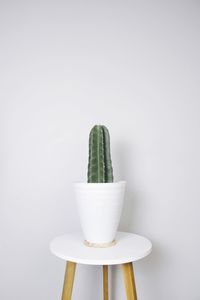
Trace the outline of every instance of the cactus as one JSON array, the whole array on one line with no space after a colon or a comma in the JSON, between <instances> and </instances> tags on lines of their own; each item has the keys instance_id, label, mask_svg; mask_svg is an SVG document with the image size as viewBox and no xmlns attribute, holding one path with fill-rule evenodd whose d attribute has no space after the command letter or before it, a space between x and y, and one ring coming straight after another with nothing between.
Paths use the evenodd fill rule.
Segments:
<instances>
[{"instance_id":1,"label":"cactus","mask_svg":"<svg viewBox=\"0 0 200 300\"><path fill-rule=\"evenodd\" d=\"M88 183L96 183L113 182L113 171L110 150L110 138L108 129L105 126L101 125L96 125L91 129L89 137L89 153L88 172L87 177L88 175Z\"/></svg>"}]
</instances>

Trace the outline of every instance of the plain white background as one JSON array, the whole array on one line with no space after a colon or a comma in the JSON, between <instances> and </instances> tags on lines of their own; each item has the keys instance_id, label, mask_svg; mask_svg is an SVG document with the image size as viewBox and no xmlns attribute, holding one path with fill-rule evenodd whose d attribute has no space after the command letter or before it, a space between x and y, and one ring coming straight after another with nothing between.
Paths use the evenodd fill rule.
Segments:
<instances>
[{"instance_id":1,"label":"plain white background","mask_svg":"<svg viewBox=\"0 0 200 300\"><path fill-rule=\"evenodd\" d=\"M89 131L94 124L104 124L110 129L113 164L115 180L127 180L127 191L120 229L144 235L152 240L154 248L152 255L135 264L135 270L139 300L199 300L200 238L200 190L199 186L200 170L199 112L200 46L200 2L196 0L180 1L108 1L67 1L61 0L11 1L1 0L0 6L0 197L0 300L60 300L65 263L49 253L49 242L53 237L80 228L72 186L73 181L86 181ZM102 278L100 267L78 266L73 300L100 300L102 296ZM125 295L120 268L111 268L110 278L112 293L111 300L125 300Z\"/></svg>"}]
</instances>

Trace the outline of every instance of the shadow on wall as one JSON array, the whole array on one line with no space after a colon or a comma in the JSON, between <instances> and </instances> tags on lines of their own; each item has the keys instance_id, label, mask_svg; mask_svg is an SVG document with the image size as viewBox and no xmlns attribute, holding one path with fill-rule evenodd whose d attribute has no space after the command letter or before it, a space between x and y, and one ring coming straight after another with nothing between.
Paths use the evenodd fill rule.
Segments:
<instances>
[{"instance_id":1,"label":"shadow on wall","mask_svg":"<svg viewBox=\"0 0 200 300\"><path fill-rule=\"evenodd\" d=\"M166 292L161 289L158 285L159 280L162 276L163 269L167 263L169 264L164 256L162 249L160 249L159 245L154 245L153 251L150 255L143 259L139 261L134 263L134 270L135 276L136 286L138 297L138 299L164 299L164 294ZM109 268L110 278L110 284L111 300L126 299L125 292L125 287L123 278L123 274L122 270L120 266L112 266Z\"/></svg>"},{"instance_id":2,"label":"shadow on wall","mask_svg":"<svg viewBox=\"0 0 200 300\"><path fill-rule=\"evenodd\" d=\"M154 299L164 299L165 295L165 291L158 285L159 280L162 276L163 271L170 262L168 262L162 248L161 248L159 244L154 241L152 241L153 245L153 250L151 254L145 258L135 263L134 264L136 283L137 285L137 278L138 280L138 287L141 288L137 291L141 294L141 298L143 298L142 296L145 292L144 298Z\"/></svg>"},{"instance_id":3,"label":"shadow on wall","mask_svg":"<svg viewBox=\"0 0 200 300\"><path fill-rule=\"evenodd\" d=\"M134 165L135 167L135 163L134 159L135 157L133 145L126 143L128 142L125 142L115 145L115 149L116 157L115 157L117 164L116 166L117 168L119 180L124 180L127 182L125 198L119 229L123 231L132 232L131 228L136 228L136 219L137 218L133 217L138 215L137 212L139 200L137 195L135 186L134 185L135 180L134 179L136 175Z\"/></svg>"},{"instance_id":4,"label":"shadow on wall","mask_svg":"<svg viewBox=\"0 0 200 300\"><path fill-rule=\"evenodd\" d=\"M132 145L123 142L123 144L116 145L115 154L116 152L116 160L119 165L119 178L128 182L127 183L126 192L119 230L124 231L138 233L140 234L140 221L141 208L144 209L146 200L146 193L141 192L142 189L137 187L137 175L135 172L136 168L135 153ZM156 299L164 299L163 291L159 289L157 283L162 275L163 268L165 268L167 258L163 250L158 241L154 240L153 233L149 237L153 245L153 250L151 254L138 262L134 263L136 282L136 286L138 278L138 296L142 297L142 293L148 294L147 298ZM117 297L116 287L120 284L122 278L122 270L118 267L113 267L111 274L111 285L112 295L111 300L119 299ZM142 289L145 285L145 290Z\"/></svg>"}]
</instances>

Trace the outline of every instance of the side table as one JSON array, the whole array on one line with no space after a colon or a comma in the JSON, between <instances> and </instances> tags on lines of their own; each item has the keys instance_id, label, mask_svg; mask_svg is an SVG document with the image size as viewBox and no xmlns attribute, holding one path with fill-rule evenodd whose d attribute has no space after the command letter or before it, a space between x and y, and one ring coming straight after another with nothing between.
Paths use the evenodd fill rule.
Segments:
<instances>
[{"instance_id":1,"label":"side table","mask_svg":"<svg viewBox=\"0 0 200 300\"><path fill-rule=\"evenodd\" d=\"M69 233L56 238L51 242L50 247L51 252L58 257L67 261L66 269L63 288L62 300L71 300L76 264L99 265L103 266L103 290L104 300L108 300L109 296L108 289L108 265L121 265L122 267L125 286L126 290L127 300L137 300L137 296L134 276L134 272L132 263L145 257L152 251L152 244L147 238L134 234L126 232L118 232L116 238L116 245L106 248L94 248L86 246L83 242L83 238L81 233Z\"/></svg>"}]
</instances>

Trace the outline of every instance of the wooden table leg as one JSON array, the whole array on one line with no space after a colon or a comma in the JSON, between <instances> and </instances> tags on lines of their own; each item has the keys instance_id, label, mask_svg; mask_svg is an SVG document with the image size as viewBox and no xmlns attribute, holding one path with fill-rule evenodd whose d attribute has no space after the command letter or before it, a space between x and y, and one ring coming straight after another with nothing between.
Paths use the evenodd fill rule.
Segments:
<instances>
[{"instance_id":1,"label":"wooden table leg","mask_svg":"<svg viewBox=\"0 0 200 300\"><path fill-rule=\"evenodd\" d=\"M104 300L108 300L108 267L107 265L103 265L103 288Z\"/></svg>"},{"instance_id":2,"label":"wooden table leg","mask_svg":"<svg viewBox=\"0 0 200 300\"><path fill-rule=\"evenodd\" d=\"M124 281L126 290L127 300L137 300L137 296L135 283L133 267L132 263L124 263L126 264L122 264L123 273L124 277Z\"/></svg>"},{"instance_id":3,"label":"wooden table leg","mask_svg":"<svg viewBox=\"0 0 200 300\"><path fill-rule=\"evenodd\" d=\"M65 274L64 281L62 297L62 300L71 300L73 285L75 273L76 265L76 263L72 262L69 261L68 263L67 261Z\"/></svg>"}]
</instances>

